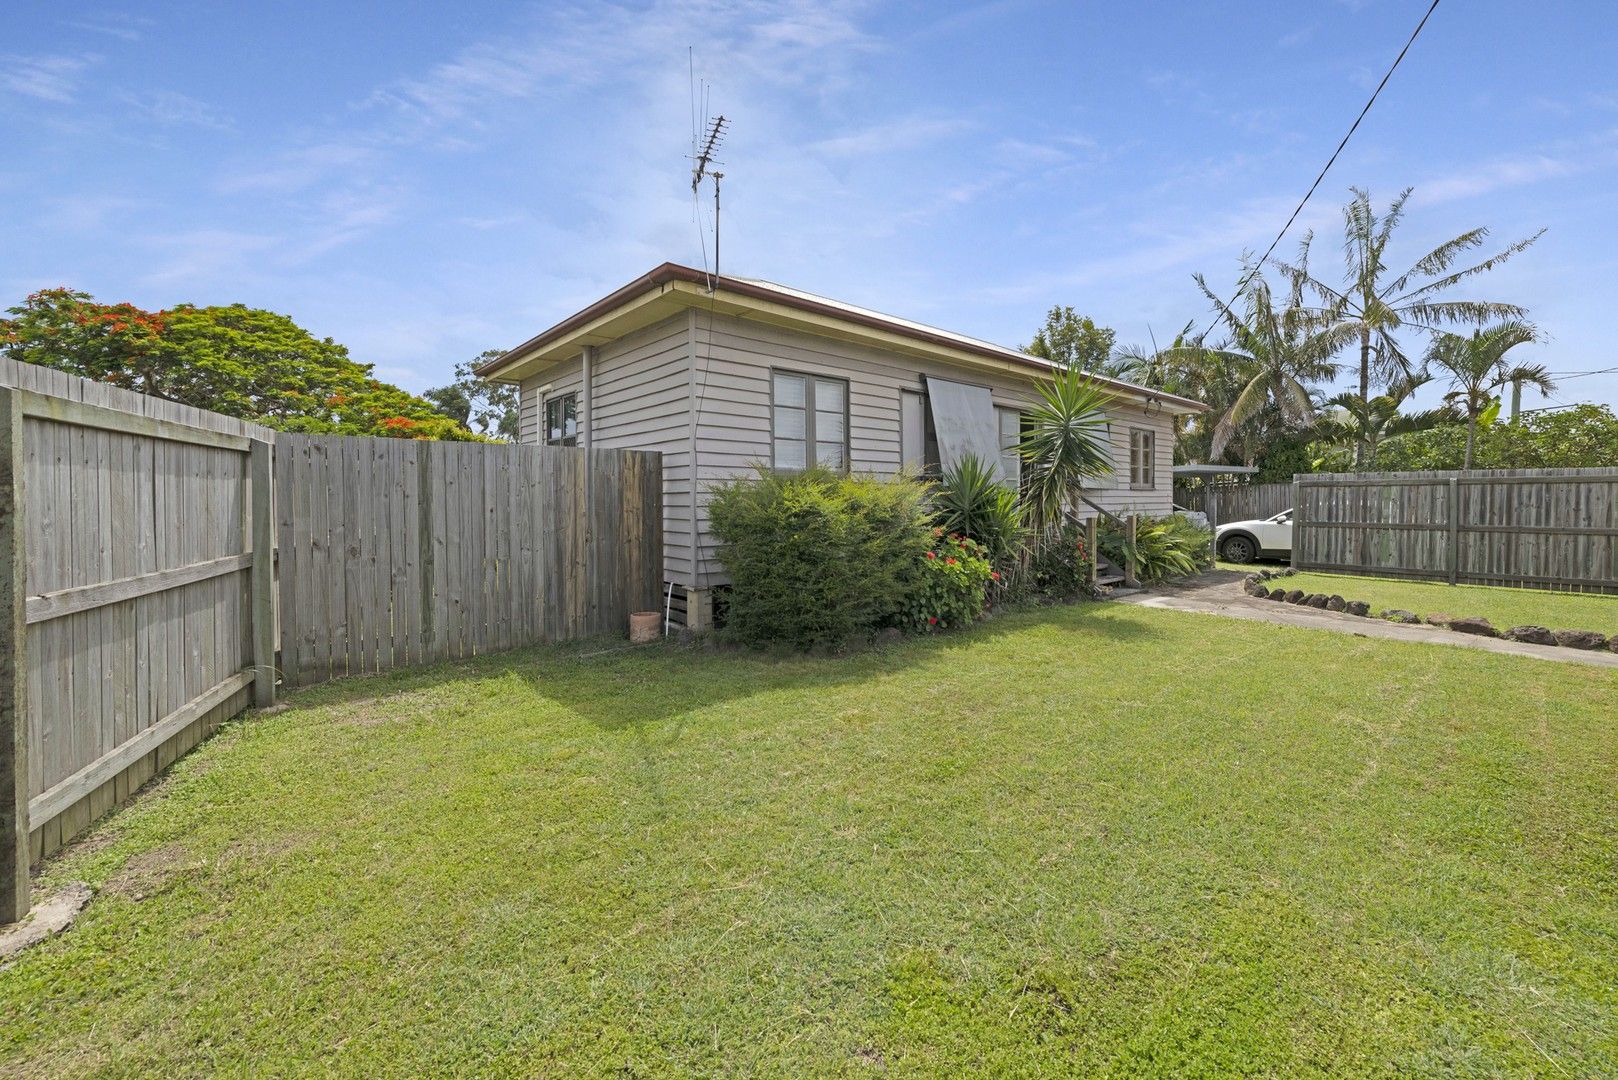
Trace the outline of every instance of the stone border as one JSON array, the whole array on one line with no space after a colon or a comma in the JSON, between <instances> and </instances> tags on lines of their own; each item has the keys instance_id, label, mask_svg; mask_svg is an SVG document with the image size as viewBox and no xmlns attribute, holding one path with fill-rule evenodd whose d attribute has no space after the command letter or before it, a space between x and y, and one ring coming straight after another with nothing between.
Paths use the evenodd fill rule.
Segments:
<instances>
[{"instance_id":1,"label":"stone border","mask_svg":"<svg viewBox=\"0 0 1618 1080\"><path fill-rule=\"evenodd\" d=\"M1533 644L1557 646L1590 651L1607 650L1618 654L1618 633L1611 636L1588 630L1568 629L1552 630L1542 626L1527 624L1500 631L1486 618L1434 613L1423 617L1405 609L1387 609L1374 616L1383 620L1405 624L1426 624L1465 634ZM1252 597L1338 612L1365 618L1373 617L1367 601L1348 600L1337 594L1306 593L1301 590L1266 586L1267 581L1294 576L1298 571L1289 568L1278 571L1262 570L1247 574L1243 581L1243 591Z\"/></svg>"}]
</instances>

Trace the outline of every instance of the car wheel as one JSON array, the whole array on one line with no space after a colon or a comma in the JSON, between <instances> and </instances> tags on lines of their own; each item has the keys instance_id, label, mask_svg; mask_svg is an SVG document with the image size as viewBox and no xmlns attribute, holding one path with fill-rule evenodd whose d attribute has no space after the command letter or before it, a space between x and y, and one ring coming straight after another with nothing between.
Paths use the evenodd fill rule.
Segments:
<instances>
[{"instance_id":1,"label":"car wheel","mask_svg":"<svg viewBox=\"0 0 1618 1080\"><path fill-rule=\"evenodd\" d=\"M1252 563L1255 559L1257 554L1256 547L1252 540L1244 536L1230 536L1220 543L1220 552L1225 561L1243 564Z\"/></svg>"}]
</instances>

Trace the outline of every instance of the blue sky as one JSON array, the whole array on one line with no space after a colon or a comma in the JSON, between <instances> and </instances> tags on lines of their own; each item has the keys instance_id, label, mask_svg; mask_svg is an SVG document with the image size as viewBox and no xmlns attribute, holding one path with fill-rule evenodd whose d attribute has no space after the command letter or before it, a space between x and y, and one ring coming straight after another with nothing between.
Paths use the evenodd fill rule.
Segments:
<instances>
[{"instance_id":1,"label":"blue sky","mask_svg":"<svg viewBox=\"0 0 1618 1080\"><path fill-rule=\"evenodd\" d=\"M701 265L699 226L688 186L690 115L687 45L733 131L725 149L724 271L774 280L1012 345L1026 341L1052 303L1070 304L1140 344L1209 315L1190 274L1232 286L1242 251L1266 246L1426 7L1422 0L1261 3L856 3L837 0L685 0L655 4L390 3L160 4L100 8L26 2L0 22L0 307L43 285L65 284L146 306L240 301L285 312L412 390L446 380L453 363L520 340L666 259ZM1460 230L1487 224L1501 243L1547 228L1536 247L1482 280L1471 295L1525 303L1551 339L1520 354L1560 372L1618 366L1609 342L1618 254L1618 23L1606 4L1446 0L1305 214L1323 267L1336 259L1339 208L1351 183L1370 187L1379 206L1402 186L1415 186L1397 264ZM1618 375L1565 381L1558 399L1618 402Z\"/></svg>"}]
</instances>

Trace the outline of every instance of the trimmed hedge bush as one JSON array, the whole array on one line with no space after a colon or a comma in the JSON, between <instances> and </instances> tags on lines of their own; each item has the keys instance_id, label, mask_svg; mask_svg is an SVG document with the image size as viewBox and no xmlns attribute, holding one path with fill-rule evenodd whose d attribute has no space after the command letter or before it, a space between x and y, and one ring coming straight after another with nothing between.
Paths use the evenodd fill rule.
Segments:
<instances>
[{"instance_id":1,"label":"trimmed hedge bush","mask_svg":"<svg viewBox=\"0 0 1618 1080\"><path fill-rule=\"evenodd\" d=\"M923 488L909 480L848 476L819 469L784 475L760 468L754 475L719 484L713 491L708 511L712 529L721 543L718 554L732 580L725 633L736 641L755 647L784 644L800 648L837 644L895 621L908 607L933 536Z\"/></svg>"}]
</instances>

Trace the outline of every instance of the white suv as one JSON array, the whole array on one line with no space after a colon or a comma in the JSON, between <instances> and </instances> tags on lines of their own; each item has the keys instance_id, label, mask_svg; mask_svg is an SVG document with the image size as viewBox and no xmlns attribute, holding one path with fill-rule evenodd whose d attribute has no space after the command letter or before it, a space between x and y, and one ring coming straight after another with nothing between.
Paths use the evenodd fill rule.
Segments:
<instances>
[{"instance_id":1,"label":"white suv","mask_svg":"<svg viewBox=\"0 0 1618 1080\"><path fill-rule=\"evenodd\" d=\"M1251 563L1261 556L1289 558L1292 550L1293 526L1293 511L1289 509L1268 519L1241 521L1219 525L1216 531L1216 548L1220 557L1226 561L1237 563Z\"/></svg>"}]
</instances>

